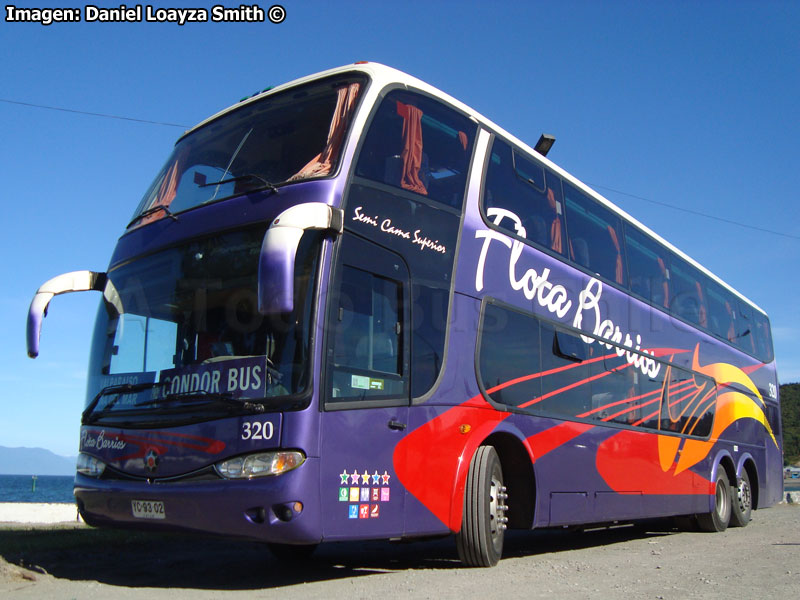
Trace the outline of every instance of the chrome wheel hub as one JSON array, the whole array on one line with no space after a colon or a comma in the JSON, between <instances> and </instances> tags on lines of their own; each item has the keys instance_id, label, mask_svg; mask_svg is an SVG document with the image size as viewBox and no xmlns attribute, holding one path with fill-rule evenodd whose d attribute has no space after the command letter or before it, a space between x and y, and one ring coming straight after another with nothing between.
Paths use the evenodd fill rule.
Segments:
<instances>
[{"instance_id":1,"label":"chrome wheel hub","mask_svg":"<svg viewBox=\"0 0 800 600\"><path fill-rule=\"evenodd\" d=\"M508 497L506 486L502 485L502 482L492 477L490 489L490 504L489 508L490 522L490 530L493 544L498 549L502 547L502 543L504 532L507 528L508 519L505 515L508 508L506 501Z\"/></svg>"}]
</instances>

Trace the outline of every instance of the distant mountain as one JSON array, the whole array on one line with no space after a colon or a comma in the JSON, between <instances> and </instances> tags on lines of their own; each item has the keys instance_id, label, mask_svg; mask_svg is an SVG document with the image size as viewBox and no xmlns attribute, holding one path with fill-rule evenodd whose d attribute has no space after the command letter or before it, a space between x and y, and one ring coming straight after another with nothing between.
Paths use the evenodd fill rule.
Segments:
<instances>
[{"instance_id":1,"label":"distant mountain","mask_svg":"<svg viewBox=\"0 0 800 600\"><path fill-rule=\"evenodd\" d=\"M48 450L40 448L12 448L0 446L0 474L11 475L74 475L75 471L76 457L69 458L57 455Z\"/></svg>"}]
</instances>

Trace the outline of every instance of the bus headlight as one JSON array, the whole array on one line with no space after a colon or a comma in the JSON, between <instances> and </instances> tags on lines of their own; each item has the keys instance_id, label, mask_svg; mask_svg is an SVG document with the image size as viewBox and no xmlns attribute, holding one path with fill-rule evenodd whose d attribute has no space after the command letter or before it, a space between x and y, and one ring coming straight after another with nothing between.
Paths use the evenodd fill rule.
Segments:
<instances>
[{"instance_id":1,"label":"bus headlight","mask_svg":"<svg viewBox=\"0 0 800 600\"><path fill-rule=\"evenodd\" d=\"M302 452L293 450L284 450L258 453L230 458L215 464L215 470L221 476L227 479L248 479L258 477L282 474L298 467L305 461L305 456Z\"/></svg>"},{"instance_id":2,"label":"bus headlight","mask_svg":"<svg viewBox=\"0 0 800 600\"><path fill-rule=\"evenodd\" d=\"M106 464L97 458L84 453L79 453L76 465L77 472L84 475L95 478L99 478L103 473L106 467Z\"/></svg>"}]
</instances>

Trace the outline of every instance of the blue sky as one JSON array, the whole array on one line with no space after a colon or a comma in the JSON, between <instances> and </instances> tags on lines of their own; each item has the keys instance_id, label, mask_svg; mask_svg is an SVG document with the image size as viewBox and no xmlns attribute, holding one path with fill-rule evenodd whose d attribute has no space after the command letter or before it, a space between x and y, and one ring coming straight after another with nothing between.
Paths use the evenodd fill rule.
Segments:
<instances>
[{"instance_id":1,"label":"blue sky","mask_svg":"<svg viewBox=\"0 0 800 600\"><path fill-rule=\"evenodd\" d=\"M288 15L282 24L61 23L48 26L0 22L0 140L0 176L4 207L0 299L0 383L3 389L0 446L42 446L64 455L76 455L91 330L99 297L95 293L56 297L43 327L41 358L28 360L23 339L27 308L37 287L52 276L79 268L104 271L117 238L182 128L36 108L7 102L14 101L189 126L263 87L357 60L375 60L411 73L453 95L532 145L543 131L558 137L549 157L675 244L765 309L771 317L781 383L800 381L800 356L797 299L800 295L800 157L800 35L800 2L744 2L479 2L439 0L395 2L280 0ZM685 212L694 211L750 226L746 227ZM156 7L211 6L177 2ZM20 7L46 7L18 1Z\"/></svg>"}]
</instances>

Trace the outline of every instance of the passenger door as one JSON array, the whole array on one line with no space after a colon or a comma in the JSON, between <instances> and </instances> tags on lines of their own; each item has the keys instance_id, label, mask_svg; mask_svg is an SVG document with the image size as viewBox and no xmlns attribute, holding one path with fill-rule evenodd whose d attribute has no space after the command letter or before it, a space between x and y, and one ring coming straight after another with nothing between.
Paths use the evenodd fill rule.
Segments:
<instances>
[{"instance_id":1,"label":"passenger door","mask_svg":"<svg viewBox=\"0 0 800 600\"><path fill-rule=\"evenodd\" d=\"M324 382L321 436L321 490L323 514L323 534L326 539L392 537L402 535L404 527L404 491L394 473L394 449L405 435L409 408L409 349L410 343L409 278L408 269L400 256L346 232L342 237L328 309L325 348L326 365Z\"/></svg>"}]
</instances>

